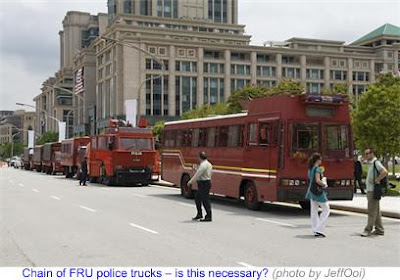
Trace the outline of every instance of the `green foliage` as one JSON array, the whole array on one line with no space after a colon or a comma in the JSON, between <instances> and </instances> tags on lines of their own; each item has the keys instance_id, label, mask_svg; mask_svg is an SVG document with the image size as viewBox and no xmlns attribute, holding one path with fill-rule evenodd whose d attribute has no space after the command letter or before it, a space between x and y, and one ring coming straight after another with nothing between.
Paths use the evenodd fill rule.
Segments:
<instances>
[{"instance_id":1,"label":"green foliage","mask_svg":"<svg viewBox=\"0 0 400 280\"><path fill-rule=\"evenodd\" d=\"M348 84L344 83L340 83L338 84L334 84L333 89L328 88L324 88L322 92L322 94L332 95L341 94L347 94L347 93L349 86Z\"/></svg>"},{"instance_id":2,"label":"green foliage","mask_svg":"<svg viewBox=\"0 0 400 280\"><path fill-rule=\"evenodd\" d=\"M36 144L38 145L42 145L46 143L57 142L58 140L58 134L57 132L49 131L42 134L42 135L39 139Z\"/></svg>"},{"instance_id":3,"label":"green foliage","mask_svg":"<svg viewBox=\"0 0 400 280\"><path fill-rule=\"evenodd\" d=\"M383 155L393 155L400 154L400 78L390 78L387 74L377 79L377 83L369 86L367 90L360 96L356 109L352 111L352 115L353 129L357 146L362 150L368 147L374 147L378 156Z\"/></svg>"},{"instance_id":4,"label":"green foliage","mask_svg":"<svg viewBox=\"0 0 400 280\"><path fill-rule=\"evenodd\" d=\"M270 88L263 87L257 86L248 86L236 91L229 97L228 102L228 113L240 113L243 109L241 105L240 106L240 101L247 100L283 94L299 95L305 92L305 88L300 82L289 80L282 80L276 87Z\"/></svg>"},{"instance_id":5,"label":"green foliage","mask_svg":"<svg viewBox=\"0 0 400 280\"><path fill-rule=\"evenodd\" d=\"M400 77L394 77L391 72L379 75L375 84L379 86L384 86L388 87L398 84L396 85L400 84Z\"/></svg>"},{"instance_id":6,"label":"green foliage","mask_svg":"<svg viewBox=\"0 0 400 280\"><path fill-rule=\"evenodd\" d=\"M280 94L284 94L297 95L305 93L305 89L303 85L300 83L301 82L284 79L275 87L271 88L272 94L275 95Z\"/></svg>"},{"instance_id":7,"label":"green foliage","mask_svg":"<svg viewBox=\"0 0 400 280\"><path fill-rule=\"evenodd\" d=\"M154 135L155 136L157 140L159 140L163 138L163 134L165 123L165 121L160 121L158 122L154 125L152 130Z\"/></svg>"},{"instance_id":8,"label":"green foliage","mask_svg":"<svg viewBox=\"0 0 400 280\"><path fill-rule=\"evenodd\" d=\"M188 111L183 114L182 119L190 119L201 118L218 115L224 115L228 113L228 108L226 104L222 103L218 104L212 106L207 104L200 106L192 110Z\"/></svg>"},{"instance_id":9,"label":"green foliage","mask_svg":"<svg viewBox=\"0 0 400 280\"><path fill-rule=\"evenodd\" d=\"M0 146L0 157L4 159L9 158L13 157L11 156L12 152L14 156L21 156L23 153L24 146L22 142L15 142L12 148L12 144L10 143L6 143ZM12 151L13 149L13 153Z\"/></svg>"}]
</instances>

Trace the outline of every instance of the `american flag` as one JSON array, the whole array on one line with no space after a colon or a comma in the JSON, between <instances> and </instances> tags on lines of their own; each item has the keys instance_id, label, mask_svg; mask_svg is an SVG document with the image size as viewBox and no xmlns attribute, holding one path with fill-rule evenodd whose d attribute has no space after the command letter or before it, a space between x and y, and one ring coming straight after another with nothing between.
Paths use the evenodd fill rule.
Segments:
<instances>
[{"instance_id":1,"label":"american flag","mask_svg":"<svg viewBox=\"0 0 400 280\"><path fill-rule=\"evenodd\" d=\"M76 94L80 94L84 92L84 68L81 68L75 72L75 78L74 91Z\"/></svg>"}]
</instances>

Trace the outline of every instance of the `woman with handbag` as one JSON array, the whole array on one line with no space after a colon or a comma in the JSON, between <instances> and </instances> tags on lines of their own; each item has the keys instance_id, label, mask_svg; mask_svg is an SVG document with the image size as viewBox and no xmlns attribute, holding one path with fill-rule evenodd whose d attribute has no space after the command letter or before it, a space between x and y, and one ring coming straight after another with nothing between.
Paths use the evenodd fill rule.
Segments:
<instances>
[{"instance_id":1,"label":"woman with handbag","mask_svg":"<svg viewBox=\"0 0 400 280\"><path fill-rule=\"evenodd\" d=\"M306 199L310 200L310 204L311 208L310 210L311 224L313 232L315 237L326 237L325 233L324 233L328 218L330 214L330 210L326 193L324 189L327 188L326 182L323 182L323 175L321 167L322 159L321 154L317 153L313 153L308 160L309 169L308 170L308 180L309 184L308 189L306 195ZM318 214L319 207L323 208L320 217Z\"/></svg>"}]
</instances>

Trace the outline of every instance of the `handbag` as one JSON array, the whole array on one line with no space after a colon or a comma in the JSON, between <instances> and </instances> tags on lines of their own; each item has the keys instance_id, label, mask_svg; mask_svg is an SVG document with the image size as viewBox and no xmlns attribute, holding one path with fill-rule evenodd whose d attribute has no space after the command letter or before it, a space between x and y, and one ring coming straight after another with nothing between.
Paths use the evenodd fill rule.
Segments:
<instances>
[{"instance_id":1,"label":"handbag","mask_svg":"<svg viewBox=\"0 0 400 280\"><path fill-rule=\"evenodd\" d=\"M383 192L383 187L385 187L387 181L383 179L381 180L379 184L375 183L376 176L375 175L377 173L379 173L376 167L375 162L377 161L374 161L373 166L374 164L374 177L373 175L374 181L373 198L377 200L380 200L382 196ZM375 172L376 170L376 173Z\"/></svg>"},{"instance_id":2,"label":"handbag","mask_svg":"<svg viewBox=\"0 0 400 280\"><path fill-rule=\"evenodd\" d=\"M322 194L323 192L322 187L318 185L315 181L315 173L314 171L313 177L311 183L310 192L315 195L318 196ZM315 171L315 166L314 169Z\"/></svg>"}]
</instances>

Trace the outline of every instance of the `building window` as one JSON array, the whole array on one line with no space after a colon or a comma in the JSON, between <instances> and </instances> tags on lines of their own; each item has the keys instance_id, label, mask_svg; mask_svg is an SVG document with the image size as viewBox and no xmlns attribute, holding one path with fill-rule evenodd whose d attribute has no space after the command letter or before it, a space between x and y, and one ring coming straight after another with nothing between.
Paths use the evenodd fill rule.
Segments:
<instances>
[{"instance_id":1,"label":"building window","mask_svg":"<svg viewBox=\"0 0 400 280\"><path fill-rule=\"evenodd\" d=\"M197 77L190 77L176 76L176 83L175 81L176 86L175 90L176 94L176 115L178 116L182 115L185 111L191 110L195 108L197 103Z\"/></svg>"},{"instance_id":2,"label":"building window","mask_svg":"<svg viewBox=\"0 0 400 280\"><path fill-rule=\"evenodd\" d=\"M218 51L204 51L204 58L211 59L221 59L223 58L222 54Z\"/></svg>"},{"instance_id":3,"label":"building window","mask_svg":"<svg viewBox=\"0 0 400 280\"><path fill-rule=\"evenodd\" d=\"M323 79L324 77L324 70L316 69L307 69L306 72L306 78L309 79L315 79L313 80L319 79Z\"/></svg>"},{"instance_id":4,"label":"building window","mask_svg":"<svg viewBox=\"0 0 400 280\"><path fill-rule=\"evenodd\" d=\"M236 75L250 75L250 65L244 65L236 64L232 64L231 67L231 74Z\"/></svg>"},{"instance_id":5,"label":"building window","mask_svg":"<svg viewBox=\"0 0 400 280\"><path fill-rule=\"evenodd\" d=\"M197 72L197 62L187 61L176 61L176 65L175 69L176 71L187 72Z\"/></svg>"},{"instance_id":6,"label":"building window","mask_svg":"<svg viewBox=\"0 0 400 280\"><path fill-rule=\"evenodd\" d=\"M309 83L305 84L307 85L307 93L314 94L321 94L323 89L324 84L322 83Z\"/></svg>"},{"instance_id":7,"label":"building window","mask_svg":"<svg viewBox=\"0 0 400 280\"><path fill-rule=\"evenodd\" d=\"M251 82L249 79L231 79L231 90L232 92L238 90L242 89L243 87L248 86L252 83Z\"/></svg>"},{"instance_id":8,"label":"building window","mask_svg":"<svg viewBox=\"0 0 400 280\"><path fill-rule=\"evenodd\" d=\"M143 15L150 15L149 10L150 10L149 7L149 2L151 1L145 0L140 0L140 14Z\"/></svg>"},{"instance_id":9,"label":"building window","mask_svg":"<svg viewBox=\"0 0 400 280\"><path fill-rule=\"evenodd\" d=\"M276 81L274 80L257 80L257 85L263 87L271 88L276 86Z\"/></svg>"},{"instance_id":10,"label":"building window","mask_svg":"<svg viewBox=\"0 0 400 280\"><path fill-rule=\"evenodd\" d=\"M124 8L124 13L129 14L133 14L134 12L133 7L134 9L134 6L132 2L132 0L124 0L124 4L123 2Z\"/></svg>"},{"instance_id":11,"label":"building window","mask_svg":"<svg viewBox=\"0 0 400 280\"><path fill-rule=\"evenodd\" d=\"M162 69L161 64L160 64L156 61L153 59L146 59L146 69L149 70L160 70ZM168 65L169 61L167 60L162 60L164 64L165 70L168 70Z\"/></svg>"},{"instance_id":12,"label":"building window","mask_svg":"<svg viewBox=\"0 0 400 280\"><path fill-rule=\"evenodd\" d=\"M213 105L224 102L225 98L224 91L224 79L222 78L204 78L204 92L203 90L204 98L204 104L208 104Z\"/></svg>"},{"instance_id":13,"label":"building window","mask_svg":"<svg viewBox=\"0 0 400 280\"><path fill-rule=\"evenodd\" d=\"M282 74L284 78L295 79L299 79L300 77L300 70L299 68L287 67L283 67L282 70Z\"/></svg>"},{"instance_id":14,"label":"building window","mask_svg":"<svg viewBox=\"0 0 400 280\"><path fill-rule=\"evenodd\" d=\"M257 76L275 77L276 75L276 68L271 66L257 66Z\"/></svg>"},{"instance_id":15,"label":"building window","mask_svg":"<svg viewBox=\"0 0 400 280\"><path fill-rule=\"evenodd\" d=\"M294 62L295 61L293 56L282 56L282 63L285 64L293 64Z\"/></svg>"},{"instance_id":16,"label":"building window","mask_svg":"<svg viewBox=\"0 0 400 280\"><path fill-rule=\"evenodd\" d=\"M368 82L369 80L369 72L353 72L353 81L359 81Z\"/></svg>"},{"instance_id":17,"label":"building window","mask_svg":"<svg viewBox=\"0 0 400 280\"><path fill-rule=\"evenodd\" d=\"M164 76L162 80L158 75L151 75L147 74L146 77L146 87L145 91L146 99L146 115L160 116L164 115L168 115L168 95L169 87L168 76Z\"/></svg>"},{"instance_id":18,"label":"building window","mask_svg":"<svg viewBox=\"0 0 400 280\"><path fill-rule=\"evenodd\" d=\"M257 54L257 62L260 63L266 63L270 61L270 57L269 55L261 54Z\"/></svg>"},{"instance_id":19,"label":"building window","mask_svg":"<svg viewBox=\"0 0 400 280\"><path fill-rule=\"evenodd\" d=\"M234 61L244 61L248 60L248 56L244 53L232 52L231 55L231 60Z\"/></svg>"},{"instance_id":20,"label":"building window","mask_svg":"<svg viewBox=\"0 0 400 280\"><path fill-rule=\"evenodd\" d=\"M331 79L334 80L342 80L342 81L347 79L347 71L331 70Z\"/></svg>"}]
</instances>

